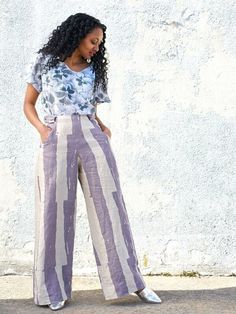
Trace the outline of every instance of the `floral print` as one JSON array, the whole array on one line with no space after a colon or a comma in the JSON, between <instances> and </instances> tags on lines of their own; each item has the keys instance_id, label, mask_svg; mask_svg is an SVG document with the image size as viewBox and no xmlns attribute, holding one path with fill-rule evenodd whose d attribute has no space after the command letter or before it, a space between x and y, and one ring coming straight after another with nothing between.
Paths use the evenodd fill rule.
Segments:
<instances>
[{"instance_id":1,"label":"floral print","mask_svg":"<svg viewBox=\"0 0 236 314\"><path fill-rule=\"evenodd\" d=\"M46 74L42 73L42 66L46 59L41 54L37 54L33 61L29 63L28 68L26 71L26 82L31 83L38 92L41 93L41 102L45 113L51 115L61 115L77 113L82 114L94 114L96 109L97 104L106 102L110 103L111 101L107 93L103 90L100 85L94 94L93 90L95 75L91 64L79 72L71 70L65 63L60 61L55 67L49 70Z\"/></svg>"}]
</instances>

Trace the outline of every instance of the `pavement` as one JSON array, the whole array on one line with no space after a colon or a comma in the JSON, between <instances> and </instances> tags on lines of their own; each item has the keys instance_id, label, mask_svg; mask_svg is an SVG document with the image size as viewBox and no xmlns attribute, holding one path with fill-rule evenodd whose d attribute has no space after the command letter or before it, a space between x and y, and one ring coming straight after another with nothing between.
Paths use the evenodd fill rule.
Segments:
<instances>
[{"instance_id":1,"label":"pavement","mask_svg":"<svg viewBox=\"0 0 236 314\"><path fill-rule=\"evenodd\" d=\"M103 294L98 277L90 277L74 276L72 282L72 299L66 304L64 308L58 311L53 311L47 306L38 306L34 304L32 294L32 276L6 275L8 276L0 276L0 314L9 314L22 313L26 314L39 313L49 313L56 312L61 314L68 313L72 314L79 313L84 314L88 313L105 314L124 314L128 313L137 314L147 314L151 313L170 314L236 314L236 276L225 277L205 276L201 277L169 276L144 276L145 281L147 286L154 290L162 300L162 304L151 304L145 303L133 294L113 300L105 300Z\"/></svg>"}]
</instances>

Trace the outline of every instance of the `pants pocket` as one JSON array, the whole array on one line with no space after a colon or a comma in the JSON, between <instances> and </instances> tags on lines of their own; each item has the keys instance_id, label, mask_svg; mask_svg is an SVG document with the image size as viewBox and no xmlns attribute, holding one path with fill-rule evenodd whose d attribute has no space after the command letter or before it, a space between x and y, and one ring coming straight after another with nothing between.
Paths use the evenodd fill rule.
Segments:
<instances>
[{"instance_id":1,"label":"pants pocket","mask_svg":"<svg viewBox=\"0 0 236 314\"><path fill-rule=\"evenodd\" d=\"M93 119L95 123L96 123L97 127L104 136L104 138L108 139L110 142L111 138L105 133L104 133L99 125L97 120L94 118Z\"/></svg>"},{"instance_id":2,"label":"pants pocket","mask_svg":"<svg viewBox=\"0 0 236 314\"><path fill-rule=\"evenodd\" d=\"M47 126L51 128L51 130L46 140L43 143L40 139L40 146L42 147L46 145L50 144L52 138L55 132L56 125L56 121L52 121L54 122L46 123Z\"/></svg>"}]
</instances>

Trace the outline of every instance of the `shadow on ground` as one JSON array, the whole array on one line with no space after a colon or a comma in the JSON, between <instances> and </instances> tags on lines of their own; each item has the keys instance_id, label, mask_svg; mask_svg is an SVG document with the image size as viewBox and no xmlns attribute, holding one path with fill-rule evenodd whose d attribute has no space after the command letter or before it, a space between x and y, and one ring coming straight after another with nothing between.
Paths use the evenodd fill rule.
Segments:
<instances>
[{"instance_id":1,"label":"shadow on ground","mask_svg":"<svg viewBox=\"0 0 236 314\"><path fill-rule=\"evenodd\" d=\"M97 290L84 290L73 291L72 295L72 299L68 302L64 308L58 311L53 311L48 308L48 306L36 306L33 302L33 298L27 299L14 299L0 300L0 313L5 314L22 313L26 314L39 313L50 313L55 312L63 314L64 313L80 313L84 314L89 313L99 313L104 314L106 313L123 314L127 313L144 314L154 313L167 314L236 314L236 287L226 288L210 290L183 290L179 291L175 290L165 291L156 291L162 300L162 304L147 304L140 300L137 296L133 295L126 296L115 300L105 300L101 289Z\"/></svg>"}]
</instances>

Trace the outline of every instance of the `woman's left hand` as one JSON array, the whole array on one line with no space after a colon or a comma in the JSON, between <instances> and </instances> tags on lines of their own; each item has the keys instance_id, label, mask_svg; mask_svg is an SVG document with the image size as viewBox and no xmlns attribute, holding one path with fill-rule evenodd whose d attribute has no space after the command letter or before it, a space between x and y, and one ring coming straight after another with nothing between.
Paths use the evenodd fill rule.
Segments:
<instances>
[{"instance_id":1,"label":"woman's left hand","mask_svg":"<svg viewBox=\"0 0 236 314\"><path fill-rule=\"evenodd\" d=\"M111 132L109 128L105 127L104 127L102 131L111 139Z\"/></svg>"}]
</instances>

